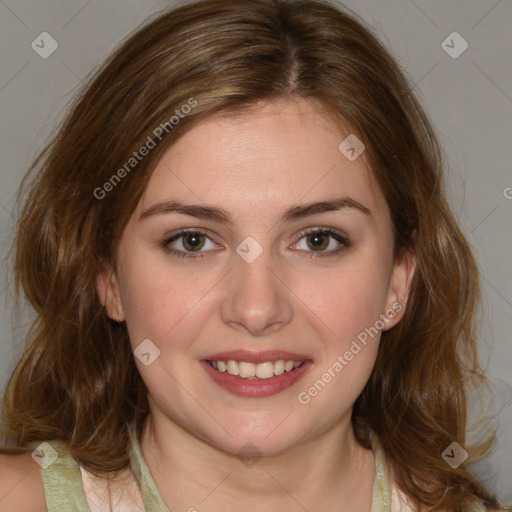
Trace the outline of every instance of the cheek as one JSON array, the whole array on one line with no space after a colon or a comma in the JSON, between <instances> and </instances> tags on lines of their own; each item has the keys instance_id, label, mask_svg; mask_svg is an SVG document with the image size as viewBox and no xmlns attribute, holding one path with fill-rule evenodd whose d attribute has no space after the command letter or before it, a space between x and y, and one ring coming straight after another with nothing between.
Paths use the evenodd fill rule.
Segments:
<instances>
[{"instance_id":1,"label":"cheek","mask_svg":"<svg viewBox=\"0 0 512 512\"><path fill-rule=\"evenodd\" d=\"M195 334L194 330L199 331L202 324L198 317L201 313L201 302L206 296L214 284L213 278L200 272L187 272L169 271L169 266L159 261L151 261L150 257L141 255L139 258L135 257L125 262L123 269L122 287L120 286L121 299L127 327L132 345L134 349L142 340L149 338L162 350L169 345L169 341L172 340L172 348L187 343L187 339L193 339ZM181 335L186 327L186 336Z\"/></svg>"},{"instance_id":2,"label":"cheek","mask_svg":"<svg viewBox=\"0 0 512 512\"><path fill-rule=\"evenodd\" d=\"M317 274L306 282L300 293L301 297L322 322L326 331L336 340L337 348L341 348L366 329L374 326L380 314L385 312L387 293L390 274L383 262L376 257L372 251L362 252L347 259L337 268L322 275Z\"/></svg>"},{"instance_id":3,"label":"cheek","mask_svg":"<svg viewBox=\"0 0 512 512\"><path fill-rule=\"evenodd\" d=\"M349 410L366 385L373 369L379 348L380 335L379 316L385 312L385 303L389 275L375 257L364 258L360 255L320 280L316 280L316 292L312 293L310 287L309 305L313 305L315 315L322 320L323 352L310 379L305 382L297 398L299 402L310 415L322 417L321 428L335 421L344 412Z\"/></svg>"}]
</instances>

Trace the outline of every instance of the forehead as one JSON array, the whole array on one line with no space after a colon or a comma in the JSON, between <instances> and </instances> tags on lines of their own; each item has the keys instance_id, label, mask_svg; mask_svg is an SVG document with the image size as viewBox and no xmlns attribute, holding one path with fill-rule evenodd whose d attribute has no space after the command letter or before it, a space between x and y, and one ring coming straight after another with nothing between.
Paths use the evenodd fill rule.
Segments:
<instances>
[{"instance_id":1,"label":"forehead","mask_svg":"<svg viewBox=\"0 0 512 512\"><path fill-rule=\"evenodd\" d=\"M339 149L340 144L351 133L350 129L338 126L307 102L302 100L266 103L244 112L210 117L193 127L166 151L154 170L138 207L139 213L155 203L175 199L189 202L215 204L237 213L272 214L295 204L348 196L380 214L386 214L387 207L377 184L364 159L364 153L352 162Z\"/></svg>"}]
</instances>

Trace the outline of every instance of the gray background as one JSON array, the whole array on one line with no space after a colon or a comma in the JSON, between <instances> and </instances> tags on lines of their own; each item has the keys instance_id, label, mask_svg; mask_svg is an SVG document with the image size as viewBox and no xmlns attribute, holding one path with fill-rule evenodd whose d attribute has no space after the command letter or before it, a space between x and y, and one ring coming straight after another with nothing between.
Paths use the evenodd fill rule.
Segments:
<instances>
[{"instance_id":1,"label":"gray background","mask_svg":"<svg viewBox=\"0 0 512 512\"><path fill-rule=\"evenodd\" d=\"M485 311L480 338L483 359L494 386L494 410L499 413L497 422L499 442L496 452L474 469L507 503L512 504L512 473L509 462L512 458L512 346L509 333L512 329L512 278L509 266L512 242L510 217L512 213L512 141L512 0L347 0L344 4L360 15L378 34L408 74L436 129L447 157L448 171L447 183L450 203L477 256L482 278ZM0 117L0 256L6 255L12 237L15 193L23 174L53 130L84 77L96 67L121 39L160 9L174 5L172 1L114 0L0 0ZM15 322L11 321L12 297L12 278L7 266L0 282L0 292L3 301L0 317L0 385L2 390L23 347L23 338L30 316L28 309ZM58 43L58 48L48 59L42 59L30 45L43 32L48 32ZM455 30L468 42L468 49L455 59L442 48L442 42ZM455 52L462 48L460 41L447 39Z\"/></svg>"}]
</instances>

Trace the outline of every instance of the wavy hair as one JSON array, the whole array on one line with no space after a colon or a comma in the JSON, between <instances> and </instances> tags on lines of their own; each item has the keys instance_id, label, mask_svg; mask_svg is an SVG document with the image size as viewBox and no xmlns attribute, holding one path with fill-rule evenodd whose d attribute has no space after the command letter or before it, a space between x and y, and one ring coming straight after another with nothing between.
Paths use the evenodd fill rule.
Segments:
<instances>
[{"instance_id":1,"label":"wavy hair","mask_svg":"<svg viewBox=\"0 0 512 512\"><path fill-rule=\"evenodd\" d=\"M149 411L146 387L135 365L125 324L110 320L96 295L95 278L105 262L115 264L120 237L160 157L178 138L210 115L248 111L261 101L305 98L341 126L349 125L366 146L365 156L388 204L393 224L395 259L412 250L418 262L404 319L383 335L374 371L353 409L352 418L357 439L367 447L369 431L376 432L398 486L418 508L469 510L473 501L480 498L489 508L498 507L497 501L470 472L467 465L481 458L491 446L493 436L469 449L470 459L453 469L440 455L454 440L465 446L468 386L485 381L477 356L476 331L480 303L479 278L471 248L457 225L444 194L442 153L433 129L403 70L374 34L351 12L323 1L249 0L198 0L161 13L126 39L91 77L75 99L55 136L39 155L22 182L18 198L19 220L13 247L17 305L23 293L37 313L27 335L25 349L10 378L3 400L4 453L25 450L30 442L63 439L74 457L95 475L112 475L129 466L129 430L139 432ZM134 153L151 141L153 148L134 163ZM193 102L194 106L186 116L178 114Z\"/></svg>"}]
</instances>

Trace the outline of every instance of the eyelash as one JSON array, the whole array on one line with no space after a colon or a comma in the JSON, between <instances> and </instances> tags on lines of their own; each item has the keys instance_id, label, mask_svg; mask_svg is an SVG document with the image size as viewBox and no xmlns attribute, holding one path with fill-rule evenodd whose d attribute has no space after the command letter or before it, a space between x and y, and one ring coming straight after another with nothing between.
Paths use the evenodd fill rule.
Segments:
<instances>
[{"instance_id":1,"label":"eyelash","mask_svg":"<svg viewBox=\"0 0 512 512\"><path fill-rule=\"evenodd\" d=\"M306 252L310 253L305 256L311 258L334 257L351 246L351 244L348 238L333 230L328 228L315 228L309 228L300 232L298 240L292 245L296 245L301 239L310 234L321 234L328 235L343 245L340 248L326 252L306 251ZM209 239L207 232L200 229L183 229L171 237L163 240L160 245L163 250L174 257L192 260L205 257L207 251L205 252L189 253L168 248L170 244L188 234L199 234L207 236Z\"/></svg>"}]
</instances>

